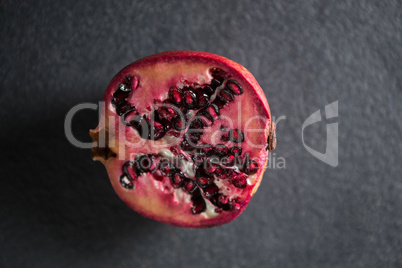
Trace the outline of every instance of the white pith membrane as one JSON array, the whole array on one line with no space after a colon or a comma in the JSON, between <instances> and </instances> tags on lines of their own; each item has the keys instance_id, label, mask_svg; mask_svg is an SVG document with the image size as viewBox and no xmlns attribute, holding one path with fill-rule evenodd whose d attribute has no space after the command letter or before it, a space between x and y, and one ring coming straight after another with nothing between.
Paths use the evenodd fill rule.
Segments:
<instances>
[{"instance_id":1,"label":"white pith membrane","mask_svg":"<svg viewBox=\"0 0 402 268\"><path fill-rule=\"evenodd\" d=\"M106 166L113 187L122 200L137 211L149 217L177 225L190 226L201 225L208 220L221 217L225 218L229 214L239 214L241 207L246 205L258 186L269 154L266 150L270 122L269 117L260 98L250 86L219 64L203 63L196 63L192 61L171 61L157 63L149 65L140 65L125 73L124 77L135 77L139 83L137 87L133 88L127 101L136 108L139 114L151 118L154 110L159 108L153 105L154 100L161 102L169 98L168 90L173 87L182 88L189 86L196 88L202 87L211 83L212 77L210 72L211 68L216 67L224 71L228 76L211 97L211 102L224 87L227 80L232 79L240 83L243 89L243 94L235 97L232 101L220 109L221 118L217 120L209 127L205 127L200 142L213 145L224 144L229 148L237 146L242 148L242 155L248 153L252 159L258 162L258 172L247 177L247 186L243 189L234 186L230 179L223 179L214 174L214 184L219 187L219 192L227 196L230 201L240 200L239 205L228 211L217 210L216 206L207 198L203 195L206 206L205 211L199 214L192 214L191 210L193 206L191 195L181 188L177 189L173 187L169 178L165 177L161 180L157 180L151 172L142 173L135 180L133 189L125 189L119 180L122 175L122 166L129 160L133 161L140 155L156 155L161 158L168 159L175 163L187 178L196 181L195 166L190 157L193 151L180 149L180 143L186 130L181 130L179 138L167 134L159 140L143 139L137 130L122 123L121 116L116 114L116 109L111 102L112 95L123 81L117 81L111 84L106 95L103 119L96 130L107 129L109 136L109 147L117 156L106 160L100 159ZM243 143L227 142L221 140L222 134L221 127L228 129L239 129L245 134ZM176 147L185 158L181 160L172 152L171 147ZM190 118L195 116L197 110L188 110ZM237 165L230 168L239 172Z\"/></svg>"}]
</instances>

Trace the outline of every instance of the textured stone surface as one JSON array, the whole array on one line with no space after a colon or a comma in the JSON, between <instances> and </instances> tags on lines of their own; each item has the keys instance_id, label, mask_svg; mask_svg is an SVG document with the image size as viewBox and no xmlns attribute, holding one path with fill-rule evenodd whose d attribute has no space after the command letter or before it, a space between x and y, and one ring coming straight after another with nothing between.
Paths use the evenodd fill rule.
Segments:
<instances>
[{"instance_id":1,"label":"textured stone surface","mask_svg":"<svg viewBox=\"0 0 402 268\"><path fill-rule=\"evenodd\" d=\"M37 1L5 1L0 1L0 115L2 126L0 134L1 161L0 200L0 267L402 267L402 188L401 149L402 119L402 1L213 1ZM124 66L141 57L158 52L179 49L202 50L223 55L244 65L253 73L265 91L275 117L287 116L277 124L278 145L275 151L275 161L286 160L286 169L269 168L259 190L245 212L235 221L222 227L200 230L176 228L147 219L131 211L115 195L102 165L91 160L89 151L74 147L66 139L63 126L66 113L76 104L86 102L97 103L113 75ZM305 143L322 153L325 149L326 123L339 122L339 165L334 168L316 159L304 148L301 137L303 123L310 114L337 100L339 104L339 117L312 125L305 131ZM88 129L97 125L97 112L88 110L77 113L72 125L75 136L82 141L89 141Z\"/></svg>"}]
</instances>

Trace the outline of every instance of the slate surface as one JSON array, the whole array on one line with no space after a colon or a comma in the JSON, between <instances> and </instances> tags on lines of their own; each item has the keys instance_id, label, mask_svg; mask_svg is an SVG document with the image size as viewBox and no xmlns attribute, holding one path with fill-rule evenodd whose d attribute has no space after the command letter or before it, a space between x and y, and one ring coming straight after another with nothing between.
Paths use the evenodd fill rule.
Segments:
<instances>
[{"instance_id":1,"label":"slate surface","mask_svg":"<svg viewBox=\"0 0 402 268\"><path fill-rule=\"evenodd\" d=\"M402 171L401 167L402 99L402 1L87 1L18 1L2 0L0 4L1 157L0 206L0 267L402 267ZM287 118L278 122L278 146L274 156L276 163L285 161L285 169L271 164L259 189L246 211L235 221L222 227L200 230L184 229L161 224L143 217L127 208L113 192L104 169L99 162L92 162L89 151L77 148L70 144L64 135L64 122L67 112L78 103L97 103L113 75L124 66L137 59L157 52L179 49L201 50L220 54L241 63L251 71L264 89L275 118ZM339 166L332 167L313 157L305 148L302 141L302 125L309 115L335 101L339 104L339 117L311 125L305 129L305 143L316 151L325 152L327 123L339 122ZM97 125L97 111L86 110L78 113L74 118L72 126L75 137L81 141L89 142L88 129Z\"/></svg>"}]
</instances>

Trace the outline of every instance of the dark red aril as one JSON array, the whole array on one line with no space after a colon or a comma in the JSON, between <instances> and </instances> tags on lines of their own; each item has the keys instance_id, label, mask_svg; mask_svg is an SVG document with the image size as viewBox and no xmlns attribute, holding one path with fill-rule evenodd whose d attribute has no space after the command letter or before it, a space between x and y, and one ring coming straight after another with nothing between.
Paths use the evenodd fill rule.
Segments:
<instances>
[{"instance_id":1,"label":"dark red aril","mask_svg":"<svg viewBox=\"0 0 402 268\"><path fill-rule=\"evenodd\" d=\"M171 88L170 88L169 92L170 100L174 101L176 104L180 104L182 100L182 91L179 89L175 87Z\"/></svg>"}]
</instances>

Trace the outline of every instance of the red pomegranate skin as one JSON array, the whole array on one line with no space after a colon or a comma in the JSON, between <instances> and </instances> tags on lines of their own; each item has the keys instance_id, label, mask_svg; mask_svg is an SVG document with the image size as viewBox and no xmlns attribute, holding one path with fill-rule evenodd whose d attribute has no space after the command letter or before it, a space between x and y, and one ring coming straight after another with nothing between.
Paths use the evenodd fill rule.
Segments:
<instances>
[{"instance_id":1,"label":"red pomegranate skin","mask_svg":"<svg viewBox=\"0 0 402 268\"><path fill-rule=\"evenodd\" d=\"M241 65L224 57L210 53L193 51L169 51L145 57L123 68L111 81L104 95L101 118L98 127L89 132L95 142L92 149L93 159L101 161L106 167L110 181L116 193L132 209L145 216L158 221L177 226L197 228L217 226L230 222L242 213L259 186L268 162L268 153L276 146L275 126L271 119L271 115L268 103L263 91L251 73ZM165 112L167 103L176 109L184 121L180 124L177 118ZM191 136L191 130L198 118L202 118L200 131ZM221 159L236 159L227 165ZM204 107L202 95L208 102ZM194 142L187 147L185 141ZM197 156L201 161L196 162Z\"/></svg>"}]
</instances>

